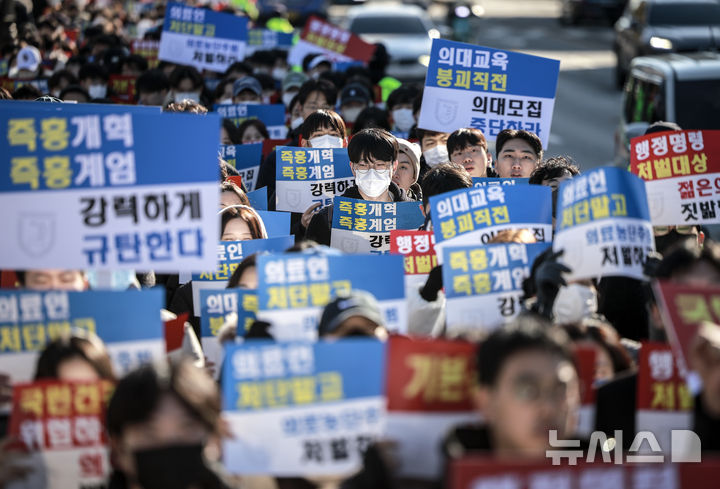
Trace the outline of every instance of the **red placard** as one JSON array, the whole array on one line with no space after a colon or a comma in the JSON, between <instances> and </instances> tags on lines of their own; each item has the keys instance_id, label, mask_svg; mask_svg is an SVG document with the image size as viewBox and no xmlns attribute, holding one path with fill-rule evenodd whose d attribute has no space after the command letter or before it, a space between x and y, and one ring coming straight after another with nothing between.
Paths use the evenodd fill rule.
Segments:
<instances>
[{"instance_id":1,"label":"red placard","mask_svg":"<svg viewBox=\"0 0 720 489\"><path fill-rule=\"evenodd\" d=\"M153 40L135 40L132 44L131 49L132 53L137 54L145 58L148 62L148 68L152 69L157 67L159 63L158 55L159 49L159 41Z\"/></svg>"},{"instance_id":2,"label":"red placard","mask_svg":"<svg viewBox=\"0 0 720 489\"><path fill-rule=\"evenodd\" d=\"M137 78L136 76L122 75L112 74L109 78L108 86L112 93L112 97L111 98L114 103L123 104L135 104L135 100L136 92L135 85Z\"/></svg>"},{"instance_id":3,"label":"red placard","mask_svg":"<svg viewBox=\"0 0 720 489\"><path fill-rule=\"evenodd\" d=\"M511 461L485 457L474 456L452 461L450 468L450 489L545 489L569 488L578 489L593 489L611 487L615 489L644 489L650 487L660 489L709 489L717 487L717 481L720 476L720 457L704 457L701 463L616 464L608 463L585 463L579 459L577 465L551 465L549 461Z\"/></svg>"},{"instance_id":4,"label":"red placard","mask_svg":"<svg viewBox=\"0 0 720 489\"><path fill-rule=\"evenodd\" d=\"M317 46L332 53L336 53L353 59L368 63L373 56L376 46L364 41L358 36L346 30L337 27L315 16L311 16L306 23L301 35L301 39Z\"/></svg>"},{"instance_id":5,"label":"red placard","mask_svg":"<svg viewBox=\"0 0 720 489\"><path fill-rule=\"evenodd\" d=\"M390 253L404 255L404 266L406 275L419 275L428 274L433 268L437 266L437 257L434 250L435 238L432 231L407 230L394 230L390 232Z\"/></svg>"},{"instance_id":6,"label":"red placard","mask_svg":"<svg viewBox=\"0 0 720 489\"><path fill-rule=\"evenodd\" d=\"M683 285L667 281L658 281L653 284L656 297L660 306L667 332L674 352L680 365L681 375L689 371L688 361L690 344L697 333L701 323L705 321L720 325L720 287Z\"/></svg>"},{"instance_id":7,"label":"red placard","mask_svg":"<svg viewBox=\"0 0 720 489\"><path fill-rule=\"evenodd\" d=\"M262 145L262 155L263 159L267 157L277 146L283 146L287 145L292 141L289 139L264 139Z\"/></svg>"},{"instance_id":8,"label":"red placard","mask_svg":"<svg viewBox=\"0 0 720 489\"><path fill-rule=\"evenodd\" d=\"M592 405L595 401L595 390L594 386L595 374L596 350L591 346L576 346L574 352L576 364L579 371L579 377L581 389L581 405Z\"/></svg>"},{"instance_id":9,"label":"red placard","mask_svg":"<svg viewBox=\"0 0 720 489\"><path fill-rule=\"evenodd\" d=\"M689 411L693 406L693 398L679 371L670 345L656 342L643 342L640 350L639 357L637 389L637 410L643 410L673 412Z\"/></svg>"},{"instance_id":10,"label":"red placard","mask_svg":"<svg viewBox=\"0 0 720 489\"><path fill-rule=\"evenodd\" d=\"M65 383L57 381L41 381L33 383L13 385L13 400L9 431L9 435L18 439L29 449L54 450L102 445L107 443L104 425L106 405L113 390L113 385L107 381L91 383Z\"/></svg>"},{"instance_id":11,"label":"red placard","mask_svg":"<svg viewBox=\"0 0 720 489\"><path fill-rule=\"evenodd\" d=\"M388 345L387 386L388 411L440 412L467 412L473 409L471 394L476 379L475 360L475 352L476 348L474 344L460 341L417 339L397 336L391 338Z\"/></svg>"},{"instance_id":12,"label":"red placard","mask_svg":"<svg viewBox=\"0 0 720 489\"><path fill-rule=\"evenodd\" d=\"M720 172L720 130L704 130L694 131L686 130L651 134L632 139L630 144L631 162L630 168L632 173L647 181L659 180L694 175L702 175Z\"/></svg>"}]
</instances>

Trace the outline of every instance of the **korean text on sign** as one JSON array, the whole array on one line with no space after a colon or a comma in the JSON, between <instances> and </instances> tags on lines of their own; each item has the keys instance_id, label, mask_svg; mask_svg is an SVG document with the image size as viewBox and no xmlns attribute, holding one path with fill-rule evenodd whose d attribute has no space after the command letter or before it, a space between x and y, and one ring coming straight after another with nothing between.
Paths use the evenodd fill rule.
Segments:
<instances>
[{"instance_id":1,"label":"korean text on sign","mask_svg":"<svg viewBox=\"0 0 720 489\"><path fill-rule=\"evenodd\" d=\"M390 232L390 253L403 255L404 261L405 275L427 275L437 264L437 258L434 247L435 241L435 237L432 231L408 230L396 230Z\"/></svg>"},{"instance_id":2,"label":"korean text on sign","mask_svg":"<svg viewBox=\"0 0 720 489\"><path fill-rule=\"evenodd\" d=\"M257 343L228 349L223 374L224 412L238 439L226 443L224 448L225 464L231 472L243 474L261 473L277 475L342 474L361 466L361 451L383 431L385 414L383 387L385 345L373 340L360 340L352 342L320 343Z\"/></svg>"},{"instance_id":3,"label":"korean text on sign","mask_svg":"<svg viewBox=\"0 0 720 489\"><path fill-rule=\"evenodd\" d=\"M249 192L256 190L256 184L260 166L262 159L262 144L257 143L255 144L227 145L220 145L219 152L219 156L238 171L246 188Z\"/></svg>"},{"instance_id":4,"label":"korean text on sign","mask_svg":"<svg viewBox=\"0 0 720 489\"><path fill-rule=\"evenodd\" d=\"M214 249L218 233L218 219L211 218L217 211L217 169L210 165L197 165L215 152L220 120L214 115L191 119L180 114L161 113L145 107L61 104L53 110L19 102L4 102L0 106L0 152L8 157L9 164L0 176L0 201L8 211L0 215L0 223L4 228L17 230L14 238L0 241L0 266L11 268L117 269L122 268L168 271L203 269L214 263ZM177 145L184 140L196 141L191 145Z\"/></svg>"},{"instance_id":5,"label":"korean text on sign","mask_svg":"<svg viewBox=\"0 0 720 489\"><path fill-rule=\"evenodd\" d=\"M496 185L508 185L529 184L529 178L505 178L483 177L473 177L473 187L486 187Z\"/></svg>"},{"instance_id":6,"label":"korean text on sign","mask_svg":"<svg viewBox=\"0 0 720 489\"><path fill-rule=\"evenodd\" d=\"M313 204L330 205L335 195L342 195L354 182L346 148L322 149L316 149L279 146L276 150L276 210L296 212L303 212Z\"/></svg>"},{"instance_id":7,"label":"korean text on sign","mask_svg":"<svg viewBox=\"0 0 720 489\"><path fill-rule=\"evenodd\" d=\"M452 330L483 329L491 329L499 326L519 313L521 309L522 283L530 274L530 270L536 257L549 247L549 243L506 243L481 246L450 246L443 248L443 280L447 301L447 327Z\"/></svg>"},{"instance_id":8,"label":"korean text on sign","mask_svg":"<svg viewBox=\"0 0 720 489\"><path fill-rule=\"evenodd\" d=\"M223 72L233 63L244 59L248 36L248 18L201 8L194 8L178 3L167 3L158 56L160 60L193 66L197 68Z\"/></svg>"},{"instance_id":9,"label":"korean text on sign","mask_svg":"<svg viewBox=\"0 0 720 489\"><path fill-rule=\"evenodd\" d=\"M239 104L216 104L213 109L220 114L223 118L229 118L237 127L246 120L251 119L258 119L264 123L269 133L270 139L282 139L286 137L287 133L287 128L285 124L285 108L283 104L275 104L265 105L241 103Z\"/></svg>"},{"instance_id":10,"label":"korean text on sign","mask_svg":"<svg viewBox=\"0 0 720 489\"><path fill-rule=\"evenodd\" d=\"M654 251L654 234L649 219L649 212L644 182L628 172L618 168L604 167L589 172L562 183L558 191L557 230L553 246L555 250L565 249L562 259L572 270L569 280L614 275L626 276L639 279L643 278L642 267L649 251Z\"/></svg>"},{"instance_id":11,"label":"korean text on sign","mask_svg":"<svg viewBox=\"0 0 720 489\"><path fill-rule=\"evenodd\" d=\"M162 306L162 290L136 291L96 291L76 292L54 291L0 291L0 370L10 375L14 382L29 380L32 374L37 356L47 343L76 328L96 334L105 342L117 373L121 374L141 364L150 362L164 354L162 338L162 324L159 313Z\"/></svg>"},{"instance_id":12,"label":"korean text on sign","mask_svg":"<svg viewBox=\"0 0 720 489\"><path fill-rule=\"evenodd\" d=\"M425 219L416 202L374 202L344 197L335 197L333 205L333 216L331 240L331 246L348 253L388 253L390 249L390 232L399 229L417 229Z\"/></svg>"},{"instance_id":13,"label":"korean text on sign","mask_svg":"<svg viewBox=\"0 0 720 489\"><path fill-rule=\"evenodd\" d=\"M720 224L720 131L678 131L653 134L632 139L630 144L631 154L631 171L645 181L651 218L653 225L683 225Z\"/></svg>"},{"instance_id":14,"label":"korean text on sign","mask_svg":"<svg viewBox=\"0 0 720 489\"><path fill-rule=\"evenodd\" d=\"M345 62L356 60L366 63L370 61L376 48L374 44L366 42L356 35L346 30L333 25L315 16L311 16L306 23L298 42L288 54L288 63L300 66L305 55L312 53L321 53L330 59L337 62Z\"/></svg>"},{"instance_id":15,"label":"korean text on sign","mask_svg":"<svg viewBox=\"0 0 720 489\"><path fill-rule=\"evenodd\" d=\"M313 339L317 338L317 323L323 307L339 294L344 294L354 289L364 290L373 294L378 301L388 329L392 331L406 331L407 324L402 257L390 255L318 255L259 255L257 263L259 284L258 289L259 305L258 318L273 323L274 337L294 339L302 338ZM376 280L376 275L366 272L369 270L383 270L383 280Z\"/></svg>"},{"instance_id":16,"label":"korean text on sign","mask_svg":"<svg viewBox=\"0 0 720 489\"><path fill-rule=\"evenodd\" d=\"M484 47L441 39L433 39L418 128L447 132L463 127L479 128L489 140L494 140L498 133L504 129L526 130L538 134L545 148L548 143L559 70L559 61L530 55Z\"/></svg>"},{"instance_id":17,"label":"korean text on sign","mask_svg":"<svg viewBox=\"0 0 720 489\"><path fill-rule=\"evenodd\" d=\"M538 242L549 242L552 238L552 201L550 187L540 186L511 186L493 185L489 187L464 189L446 193L430 198L432 220L438 249L446 245L457 245L481 243L486 244L497 232L507 229L530 229Z\"/></svg>"}]
</instances>

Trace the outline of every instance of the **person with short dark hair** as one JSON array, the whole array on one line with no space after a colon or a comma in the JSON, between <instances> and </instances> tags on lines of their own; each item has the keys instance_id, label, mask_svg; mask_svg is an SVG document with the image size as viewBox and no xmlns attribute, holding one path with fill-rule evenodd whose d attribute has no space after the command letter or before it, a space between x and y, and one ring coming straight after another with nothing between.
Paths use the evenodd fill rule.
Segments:
<instances>
[{"instance_id":1,"label":"person with short dark hair","mask_svg":"<svg viewBox=\"0 0 720 489\"><path fill-rule=\"evenodd\" d=\"M388 121L388 116L387 111L375 106L370 106L362 110L357 117L352 127L352 133L355 134L365 129L374 128L379 128L390 132L390 125Z\"/></svg>"},{"instance_id":2,"label":"person with short dark hair","mask_svg":"<svg viewBox=\"0 0 720 489\"><path fill-rule=\"evenodd\" d=\"M318 110L333 110L337 99L337 88L331 83L325 80L311 80L306 81L300 88L298 92L298 102L300 105L300 111L303 119L307 118L310 114Z\"/></svg>"},{"instance_id":3,"label":"person with short dark hair","mask_svg":"<svg viewBox=\"0 0 720 489\"><path fill-rule=\"evenodd\" d=\"M177 102L181 102L186 99L205 104L203 95L204 87L204 80L201 74L196 68L189 66L178 66L174 68L169 77L169 82L171 90L172 101Z\"/></svg>"},{"instance_id":4,"label":"person with short dark hair","mask_svg":"<svg viewBox=\"0 0 720 489\"><path fill-rule=\"evenodd\" d=\"M451 162L462 165L471 177L485 177L494 176L492 169L492 156L488 151L487 142L483 133L479 129L467 128L462 128L451 133L447 140L447 151Z\"/></svg>"},{"instance_id":5,"label":"person with short dark hair","mask_svg":"<svg viewBox=\"0 0 720 489\"><path fill-rule=\"evenodd\" d=\"M423 156L423 163L421 163L421 171L420 182L428 170L433 167L443 163L450 162L447 150L447 141L450 133L427 130L421 128L417 128L416 132L419 144L420 144Z\"/></svg>"},{"instance_id":6,"label":"person with short dark hair","mask_svg":"<svg viewBox=\"0 0 720 489\"><path fill-rule=\"evenodd\" d=\"M122 59L120 63L120 74L124 76L131 76L138 77L148 69L148 63L145 58L137 54L129 54Z\"/></svg>"},{"instance_id":7,"label":"person with short dark hair","mask_svg":"<svg viewBox=\"0 0 720 489\"><path fill-rule=\"evenodd\" d=\"M55 72L48 80L48 89L50 94L55 97L60 97L60 94L63 89L69 86L78 84L78 79L68 70L64 69Z\"/></svg>"},{"instance_id":8,"label":"person with short dark hair","mask_svg":"<svg viewBox=\"0 0 720 489\"><path fill-rule=\"evenodd\" d=\"M233 123L231 119L223 118L220 131L220 144L227 145L233 145L242 144L242 135L239 130L238 126Z\"/></svg>"},{"instance_id":9,"label":"person with short dark hair","mask_svg":"<svg viewBox=\"0 0 720 489\"><path fill-rule=\"evenodd\" d=\"M29 83L25 83L13 91L12 98L15 100L35 100L43 95L40 90L33 85Z\"/></svg>"},{"instance_id":10,"label":"person with short dark hair","mask_svg":"<svg viewBox=\"0 0 720 489\"><path fill-rule=\"evenodd\" d=\"M423 198L424 213L426 217L430 215L430 207L429 200L431 196L456 190L467 188L472 188L473 183L471 178L461 165L454 163L446 163L437 166L429 170L421 182L421 186Z\"/></svg>"},{"instance_id":11,"label":"person with short dark hair","mask_svg":"<svg viewBox=\"0 0 720 489\"><path fill-rule=\"evenodd\" d=\"M166 75L160 69L153 69L141 74L136 81L136 94L139 105L146 105L163 106L170 90L170 83Z\"/></svg>"},{"instance_id":12,"label":"person with short dark hair","mask_svg":"<svg viewBox=\"0 0 720 489\"><path fill-rule=\"evenodd\" d=\"M348 146L348 151L351 169L355 178L356 184L346 190L343 197L381 202L389 202L410 201L404 191L392 182L392 176L397 167L398 143L394 136L386 131L379 129L366 129L355 135L351 140ZM325 246L330 244L332 216L332 206L326 206L311 217L305 237ZM311 207L306 213L315 208Z\"/></svg>"},{"instance_id":13,"label":"person with short dark hair","mask_svg":"<svg viewBox=\"0 0 720 489\"><path fill-rule=\"evenodd\" d=\"M222 405L217 385L205 372L188 361L181 361L173 365L143 366L124 377L117 385L107 409L107 426L115 469L108 484L109 489L120 489L160 487L195 487L203 489L224 489L229 487L218 472L218 466L205 458L210 452L206 447L211 446L219 454L219 443L225 432L222 427L221 418Z\"/></svg>"},{"instance_id":14,"label":"person with short dark hair","mask_svg":"<svg viewBox=\"0 0 720 489\"><path fill-rule=\"evenodd\" d=\"M104 99L107 95L107 84L109 79L109 75L105 67L99 64L90 63L85 65L80 69L78 77L79 85L85 89L89 95L91 100L94 99Z\"/></svg>"},{"instance_id":15,"label":"person with short dark hair","mask_svg":"<svg viewBox=\"0 0 720 489\"><path fill-rule=\"evenodd\" d=\"M264 123L259 119L245 119L238 127L238 131L241 136L241 144L262 143L265 139L269 139L270 137L269 133Z\"/></svg>"},{"instance_id":16,"label":"person with short dark hair","mask_svg":"<svg viewBox=\"0 0 720 489\"><path fill-rule=\"evenodd\" d=\"M112 381L116 380L111 361L105 345L100 338L91 332L76 329L53 340L48 343L38 357L34 379L39 380L55 379L68 382L75 381L81 381L90 382L102 379Z\"/></svg>"},{"instance_id":17,"label":"person with short dark hair","mask_svg":"<svg viewBox=\"0 0 720 489\"><path fill-rule=\"evenodd\" d=\"M496 171L499 177L504 178L528 178L541 161L543 156L542 144L538 136L531 132L523 130L505 129L500 132L496 138Z\"/></svg>"},{"instance_id":18,"label":"person with short dark hair","mask_svg":"<svg viewBox=\"0 0 720 489\"><path fill-rule=\"evenodd\" d=\"M553 448L550 444L551 429L555 431L558 440L573 438L576 428L580 397L578 375L568 337L560 328L552 327L535 315L521 315L510 323L495 330L480 344L477 351L478 389L475 395L476 404L483 417L484 425L465 425L454 429L444 443L445 454L455 459L471 453L490 452L495 456L546 459L546 450Z\"/></svg>"},{"instance_id":19,"label":"person with short dark hair","mask_svg":"<svg viewBox=\"0 0 720 489\"><path fill-rule=\"evenodd\" d=\"M415 85L401 85L400 87L392 91L387 98L386 105L392 124L393 130L402 133L408 133L416 122L413 110L413 102L420 92Z\"/></svg>"},{"instance_id":20,"label":"person with short dark hair","mask_svg":"<svg viewBox=\"0 0 720 489\"><path fill-rule=\"evenodd\" d=\"M561 183L580 174L580 171L578 167L570 156L558 156L547 159L534 169L529 178L529 184L533 184L549 186L552 192L552 206L553 226L555 223L557 204L558 190Z\"/></svg>"}]
</instances>

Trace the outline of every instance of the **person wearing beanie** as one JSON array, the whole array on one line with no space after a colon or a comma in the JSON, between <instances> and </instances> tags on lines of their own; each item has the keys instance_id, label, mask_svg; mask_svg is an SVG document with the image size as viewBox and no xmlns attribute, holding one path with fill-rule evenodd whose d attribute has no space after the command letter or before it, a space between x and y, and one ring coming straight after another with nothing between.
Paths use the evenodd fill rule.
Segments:
<instances>
[{"instance_id":1,"label":"person wearing beanie","mask_svg":"<svg viewBox=\"0 0 720 489\"><path fill-rule=\"evenodd\" d=\"M420 170L420 163L421 151L419 145L410 142L404 139L397 138L399 148L398 157L398 166L392 181L406 192L408 196L416 200L421 200L422 194L418 181Z\"/></svg>"}]
</instances>

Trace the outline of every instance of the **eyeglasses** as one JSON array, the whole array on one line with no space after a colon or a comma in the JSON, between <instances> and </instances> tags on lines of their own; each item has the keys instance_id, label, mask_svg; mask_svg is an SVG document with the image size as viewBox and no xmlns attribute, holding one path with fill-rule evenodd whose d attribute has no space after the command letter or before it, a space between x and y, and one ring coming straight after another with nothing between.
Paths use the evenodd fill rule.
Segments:
<instances>
[{"instance_id":1,"label":"eyeglasses","mask_svg":"<svg viewBox=\"0 0 720 489\"><path fill-rule=\"evenodd\" d=\"M695 226L653 226L654 236L664 236L669 234L671 230L675 229L676 233L687 235L693 234L695 230Z\"/></svg>"},{"instance_id":2,"label":"eyeglasses","mask_svg":"<svg viewBox=\"0 0 720 489\"><path fill-rule=\"evenodd\" d=\"M387 171L392 167L392 163L388 162L379 161L373 162L368 162L362 161L354 164L354 168L359 172L367 172L371 167L377 171Z\"/></svg>"}]
</instances>

